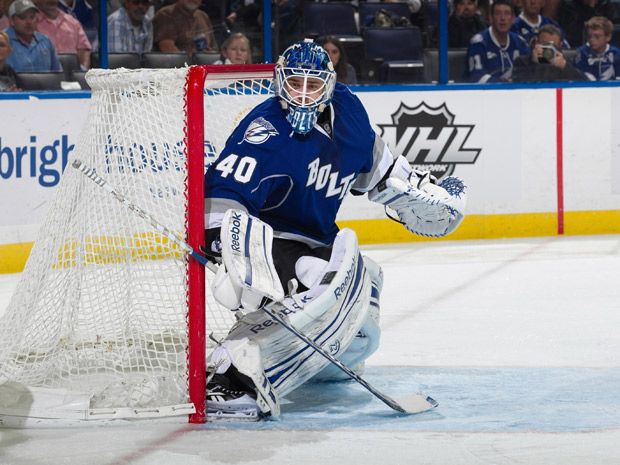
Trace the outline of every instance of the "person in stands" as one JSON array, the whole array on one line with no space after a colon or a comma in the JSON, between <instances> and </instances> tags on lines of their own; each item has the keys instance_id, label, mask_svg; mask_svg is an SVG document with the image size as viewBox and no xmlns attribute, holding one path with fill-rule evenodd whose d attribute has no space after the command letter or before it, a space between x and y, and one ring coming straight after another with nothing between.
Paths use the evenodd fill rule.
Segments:
<instances>
[{"instance_id":1,"label":"person in stands","mask_svg":"<svg viewBox=\"0 0 620 465\"><path fill-rule=\"evenodd\" d=\"M90 69L90 56L92 47L80 22L74 17L60 9L59 4L59 0L34 0L39 10L38 19L37 30L50 38L54 44L57 53L71 53L77 55L82 71Z\"/></svg>"},{"instance_id":2,"label":"person in stands","mask_svg":"<svg viewBox=\"0 0 620 465\"><path fill-rule=\"evenodd\" d=\"M514 61L520 56L527 56L530 52L529 48L524 39L515 33L510 31L515 15L514 6L510 0L495 0L491 7L491 26L473 37L467 51L468 76L470 81L482 83L491 82L509 82L511 79Z\"/></svg>"},{"instance_id":3,"label":"person in stands","mask_svg":"<svg viewBox=\"0 0 620 465\"><path fill-rule=\"evenodd\" d=\"M559 81L584 81L585 77L563 54L563 48L562 33L559 28L551 24L546 24L540 28L532 43L532 51L530 56L520 56L515 60L513 72L513 82L536 82Z\"/></svg>"},{"instance_id":4,"label":"person in stands","mask_svg":"<svg viewBox=\"0 0 620 465\"><path fill-rule=\"evenodd\" d=\"M585 24L588 39L587 43L579 48L575 60L575 67L584 73L589 80L599 80L599 81L620 79L620 49L610 44L613 30L613 23L608 19L601 16L596 16L589 19Z\"/></svg>"},{"instance_id":5,"label":"person in stands","mask_svg":"<svg viewBox=\"0 0 620 465\"><path fill-rule=\"evenodd\" d=\"M153 45L153 28L152 21L147 17L147 12L151 6L151 0L123 0L122 5L120 8L108 16L107 22L108 26L108 47L110 52L115 53L144 53L151 52Z\"/></svg>"},{"instance_id":6,"label":"person in stands","mask_svg":"<svg viewBox=\"0 0 620 465\"><path fill-rule=\"evenodd\" d=\"M205 12L199 9L201 0L177 0L174 4L165 6L158 10L153 19L154 33L154 43L161 52L185 52L190 55L195 52L206 51L217 51L217 46L210 18Z\"/></svg>"},{"instance_id":7,"label":"person in stands","mask_svg":"<svg viewBox=\"0 0 620 465\"><path fill-rule=\"evenodd\" d=\"M30 0L15 0L10 6L8 11L10 27L5 30L10 39L12 51L6 62L10 66L17 72L53 72L62 71L62 66L59 60L53 43L47 36L37 31L37 19L38 7Z\"/></svg>"},{"instance_id":8,"label":"person in stands","mask_svg":"<svg viewBox=\"0 0 620 465\"><path fill-rule=\"evenodd\" d=\"M335 69L337 77L337 81L346 84L357 84L356 70L348 61L346 53L340 40L333 36L328 36L318 40L318 42L328 53Z\"/></svg>"},{"instance_id":9,"label":"person in stands","mask_svg":"<svg viewBox=\"0 0 620 465\"><path fill-rule=\"evenodd\" d=\"M251 46L249 38L242 33L233 33L224 41L221 47L221 58L213 64L252 64L252 57Z\"/></svg>"},{"instance_id":10,"label":"person in stands","mask_svg":"<svg viewBox=\"0 0 620 465\"><path fill-rule=\"evenodd\" d=\"M0 31L2 31L9 27L9 23L8 10L11 0L0 0Z\"/></svg>"},{"instance_id":11,"label":"person in stands","mask_svg":"<svg viewBox=\"0 0 620 465\"><path fill-rule=\"evenodd\" d=\"M466 48L473 36L488 27L487 24L478 10L476 0L455 0L453 11L448 20L448 46L452 48Z\"/></svg>"},{"instance_id":12,"label":"person in stands","mask_svg":"<svg viewBox=\"0 0 620 465\"><path fill-rule=\"evenodd\" d=\"M10 65L6 64L6 60L11 52L10 40L8 34L4 31L0 31L0 92L14 91L18 90L16 83L17 77L15 72Z\"/></svg>"}]
</instances>

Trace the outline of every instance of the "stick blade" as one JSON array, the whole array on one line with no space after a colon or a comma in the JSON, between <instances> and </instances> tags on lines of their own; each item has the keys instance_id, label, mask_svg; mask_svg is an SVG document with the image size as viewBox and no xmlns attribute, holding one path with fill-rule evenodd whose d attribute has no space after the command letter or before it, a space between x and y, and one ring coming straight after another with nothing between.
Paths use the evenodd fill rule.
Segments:
<instances>
[{"instance_id":1,"label":"stick blade","mask_svg":"<svg viewBox=\"0 0 620 465\"><path fill-rule=\"evenodd\" d=\"M413 394L397 399L398 404L409 414L415 414L420 413L434 409L438 406L438 402L429 396L422 394Z\"/></svg>"}]
</instances>

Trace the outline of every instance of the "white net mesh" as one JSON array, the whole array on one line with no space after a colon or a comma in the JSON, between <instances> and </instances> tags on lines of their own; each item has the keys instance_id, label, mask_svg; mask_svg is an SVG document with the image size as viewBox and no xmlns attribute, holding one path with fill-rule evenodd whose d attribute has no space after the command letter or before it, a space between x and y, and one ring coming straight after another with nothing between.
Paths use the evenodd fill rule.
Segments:
<instances>
[{"instance_id":1,"label":"white net mesh","mask_svg":"<svg viewBox=\"0 0 620 465\"><path fill-rule=\"evenodd\" d=\"M152 227L75 169L67 168L10 304L0 321L0 384L52 388L87 393L91 398L91 408L110 407L146 407L187 403L186 351L187 333L187 260L177 247L155 231ZM186 234L186 173L184 138L184 91L187 69L93 71L87 75L93 91L89 116L73 155L92 168L120 193L182 237ZM207 81L205 88L205 164L219 152L234 125L258 102L268 97L270 80L236 80L232 76L220 81ZM233 321L231 311L220 309L208 296L207 305L207 330L222 338Z\"/></svg>"}]
</instances>

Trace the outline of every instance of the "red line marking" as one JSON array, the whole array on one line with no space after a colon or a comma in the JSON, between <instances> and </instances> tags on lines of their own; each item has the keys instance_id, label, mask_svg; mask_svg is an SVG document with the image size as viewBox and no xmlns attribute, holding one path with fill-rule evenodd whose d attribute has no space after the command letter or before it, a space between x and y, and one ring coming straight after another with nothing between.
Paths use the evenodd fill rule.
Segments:
<instances>
[{"instance_id":1,"label":"red line marking","mask_svg":"<svg viewBox=\"0 0 620 465\"><path fill-rule=\"evenodd\" d=\"M557 231L558 235L564 235L564 199L563 176L563 109L562 88L556 88L556 159L557 165L556 169L557 173Z\"/></svg>"}]
</instances>

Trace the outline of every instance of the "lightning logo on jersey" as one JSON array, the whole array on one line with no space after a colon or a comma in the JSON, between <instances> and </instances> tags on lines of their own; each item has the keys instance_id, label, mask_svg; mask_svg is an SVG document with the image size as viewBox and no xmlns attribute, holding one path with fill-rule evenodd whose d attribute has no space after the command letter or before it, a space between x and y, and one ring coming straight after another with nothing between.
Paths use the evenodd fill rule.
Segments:
<instances>
[{"instance_id":1,"label":"lightning logo on jersey","mask_svg":"<svg viewBox=\"0 0 620 465\"><path fill-rule=\"evenodd\" d=\"M260 117L250 123L244 135L243 141L253 144L261 144L267 141L271 136L275 136L279 134L272 124L264 118Z\"/></svg>"}]
</instances>

